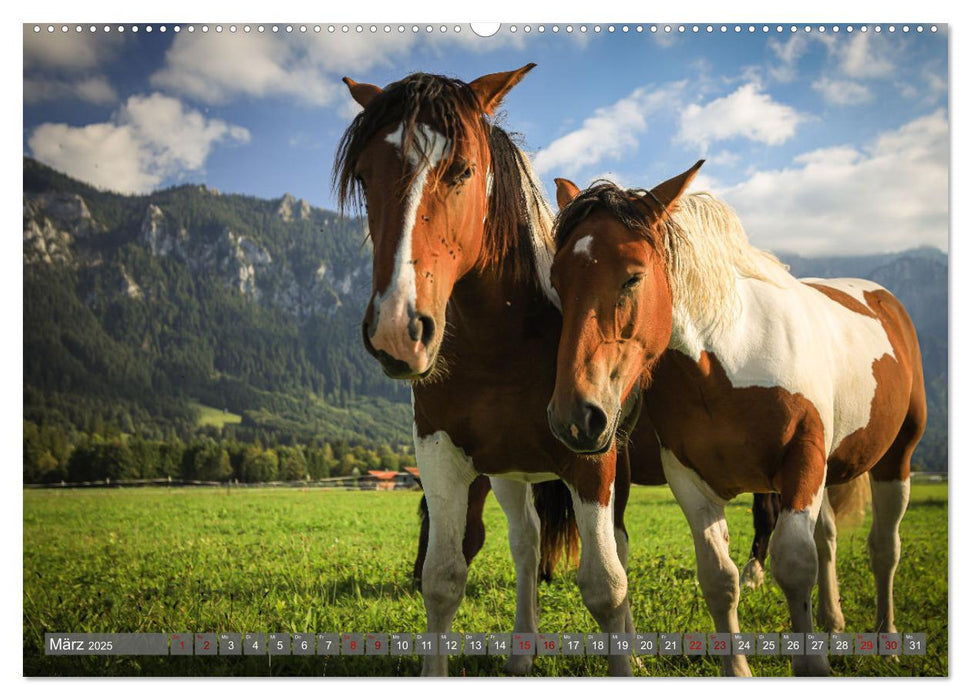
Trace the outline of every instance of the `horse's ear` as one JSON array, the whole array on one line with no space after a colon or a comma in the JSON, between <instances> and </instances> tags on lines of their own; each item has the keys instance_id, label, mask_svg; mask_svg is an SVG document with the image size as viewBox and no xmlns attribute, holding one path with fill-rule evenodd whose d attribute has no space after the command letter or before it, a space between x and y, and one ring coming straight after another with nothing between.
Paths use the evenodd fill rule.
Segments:
<instances>
[{"instance_id":1,"label":"horse's ear","mask_svg":"<svg viewBox=\"0 0 971 700\"><path fill-rule=\"evenodd\" d=\"M344 77L342 80L347 85L352 97L360 106L365 108L375 97L383 92L381 88L371 84L362 83L358 83L348 77Z\"/></svg>"},{"instance_id":2,"label":"horse's ear","mask_svg":"<svg viewBox=\"0 0 971 700\"><path fill-rule=\"evenodd\" d=\"M536 64L531 62L522 68L512 71L489 74L472 81L469 85L479 100L483 113L490 115L506 95Z\"/></svg>"},{"instance_id":3,"label":"horse's ear","mask_svg":"<svg viewBox=\"0 0 971 700\"><path fill-rule=\"evenodd\" d=\"M652 209L656 209L656 204L660 203L663 207L662 216L669 214L675 204L685 191L705 161L701 159L685 172L662 183L651 190L651 195L642 199Z\"/></svg>"},{"instance_id":4,"label":"horse's ear","mask_svg":"<svg viewBox=\"0 0 971 700\"><path fill-rule=\"evenodd\" d=\"M556 197L558 206L561 210L567 206L581 191L576 184L569 180L564 178L555 178L556 188Z\"/></svg>"}]
</instances>

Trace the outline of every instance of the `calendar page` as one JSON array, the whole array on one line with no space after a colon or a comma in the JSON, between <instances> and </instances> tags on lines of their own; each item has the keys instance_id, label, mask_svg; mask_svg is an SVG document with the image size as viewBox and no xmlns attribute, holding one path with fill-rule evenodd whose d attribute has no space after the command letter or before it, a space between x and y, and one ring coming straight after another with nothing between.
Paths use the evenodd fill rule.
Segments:
<instances>
[{"instance_id":1,"label":"calendar page","mask_svg":"<svg viewBox=\"0 0 971 700\"><path fill-rule=\"evenodd\" d=\"M949 676L948 533L949 27L945 22L874 23L26 23L23 31L23 672L24 676L595 677Z\"/></svg>"}]
</instances>

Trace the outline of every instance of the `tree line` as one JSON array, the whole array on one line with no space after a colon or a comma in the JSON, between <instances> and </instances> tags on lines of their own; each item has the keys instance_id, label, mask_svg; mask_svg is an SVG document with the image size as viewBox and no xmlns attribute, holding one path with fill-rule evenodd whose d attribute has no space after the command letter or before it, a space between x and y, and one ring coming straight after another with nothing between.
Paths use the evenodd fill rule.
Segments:
<instances>
[{"instance_id":1,"label":"tree line","mask_svg":"<svg viewBox=\"0 0 971 700\"><path fill-rule=\"evenodd\" d=\"M184 441L176 437L160 440L125 434L106 435L77 432L72 434L46 424L24 421L23 481L33 484L111 480L115 481L165 478L206 481L237 481L245 483L262 483L276 481L314 480L340 476L355 476L370 470L399 470L415 465L414 456L407 447L353 445L344 440L314 440L305 444L280 444L273 440L244 442L231 438L216 438L206 435Z\"/></svg>"}]
</instances>

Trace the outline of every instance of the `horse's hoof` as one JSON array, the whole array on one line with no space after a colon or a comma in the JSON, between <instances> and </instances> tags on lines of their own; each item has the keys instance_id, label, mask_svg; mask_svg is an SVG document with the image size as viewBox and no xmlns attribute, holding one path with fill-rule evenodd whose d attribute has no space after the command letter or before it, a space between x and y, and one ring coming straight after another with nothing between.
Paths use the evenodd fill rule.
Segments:
<instances>
[{"instance_id":1,"label":"horse's hoof","mask_svg":"<svg viewBox=\"0 0 971 700\"><path fill-rule=\"evenodd\" d=\"M745 656L741 655L735 655L730 657L722 657L722 676L729 677L752 677L752 673L748 664Z\"/></svg>"},{"instance_id":2,"label":"horse's hoof","mask_svg":"<svg viewBox=\"0 0 971 700\"><path fill-rule=\"evenodd\" d=\"M751 558L746 565L741 576L740 582L742 586L748 587L753 589L761 587L764 581L764 574L763 567L757 559Z\"/></svg>"},{"instance_id":3,"label":"horse's hoof","mask_svg":"<svg viewBox=\"0 0 971 700\"><path fill-rule=\"evenodd\" d=\"M819 656L796 656L792 657L793 672L795 676L804 677L819 677L831 675L831 669L828 661L825 657Z\"/></svg>"},{"instance_id":4,"label":"horse's hoof","mask_svg":"<svg viewBox=\"0 0 971 700\"><path fill-rule=\"evenodd\" d=\"M631 668L630 657L622 656L608 656L608 675L612 677L633 677L633 672Z\"/></svg>"},{"instance_id":5,"label":"horse's hoof","mask_svg":"<svg viewBox=\"0 0 971 700\"><path fill-rule=\"evenodd\" d=\"M831 634L838 633L842 633L845 629L845 620L842 614L837 615L821 617L817 621L817 626L821 629Z\"/></svg>"},{"instance_id":6,"label":"horse's hoof","mask_svg":"<svg viewBox=\"0 0 971 700\"><path fill-rule=\"evenodd\" d=\"M429 656L425 658L422 666L421 677L448 677L448 656Z\"/></svg>"},{"instance_id":7,"label":"horse's hoof","mask_svg":"<svg viewBox=\"0 0 971 700\"><path fill-rule=\"evenodd\" d=\"M535 657L523 655L515 655L509 657L503 668L504 672L508 675L515 676L525 676L530 674Z\"/></svg>"}]
</instances>

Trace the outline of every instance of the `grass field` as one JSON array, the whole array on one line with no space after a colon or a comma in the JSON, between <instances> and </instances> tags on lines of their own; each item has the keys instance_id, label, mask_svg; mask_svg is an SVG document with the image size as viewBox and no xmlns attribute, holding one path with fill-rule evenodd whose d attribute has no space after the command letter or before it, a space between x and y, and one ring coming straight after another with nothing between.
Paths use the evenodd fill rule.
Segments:
<instances>
[{"instance_id":1,"label":"grass field","mask_svg":"<svg viewBox=\"0 0 971 700\"><path fill-rule=\"evenodd\" d=\"M194 402L190 402L190 407L198 411L197 426L212 426L221 429L228 424L240 424L243 416Z\"/></svg>"},{"instance_id":2,"label":"grass field","mask_svg":"<svg viewBox=\"0 0 971 700\"><path fill-rule=\"evenodd\" d=\"M24 491L24 671L25 675L418 675L417 657L185 657L46 657L43 652L43 632L415 632L424 630L424 604L409 580L418 535L417 492L357 492L256 489L173 489ZM830 657L836 676L947 675L948 607L947 485L914 485L911 504L901 528L902 556L896 579L897 628L927 633L928 653L925 657ZM684 518L667 488L639 488L633 490L627 520L631 536L630 581L635 624L642 631L713 631L697 581L691 539ZM486 511L487 543L471 568L466 596L453 627L460 632L509 632L514 616L514 580L503 515L491 496ZM840 534L838 567L847 631L870 631L874 621L873 585L866 556L866 525L861 529ZM581 601L574 569L563 569L553 584L540 587L541 631L598 632ZM789 618L782 593L768 575L766 585L757 591L743 590L739 613L742 631L785 631ZM710 676L718 674L717 663L706 657L648 657L637 675ZM533 675L605 675L606 662L598 657L546 657L537 661ZM744 496L727 507L734 560L744 564L752 536L750 498ZM451 675L501 676L502 658L454 656L450 664ZM789 663L785 658L750 657L755 675L789 675Z\"/></svg>"}]
</instances>

